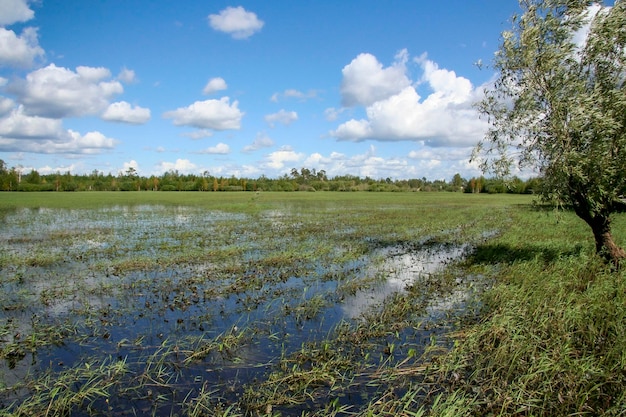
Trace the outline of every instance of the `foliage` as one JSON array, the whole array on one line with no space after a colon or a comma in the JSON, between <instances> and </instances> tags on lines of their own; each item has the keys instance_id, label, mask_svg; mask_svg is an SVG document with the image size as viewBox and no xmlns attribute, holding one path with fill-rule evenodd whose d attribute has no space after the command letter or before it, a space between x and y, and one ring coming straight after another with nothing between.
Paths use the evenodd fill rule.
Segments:
<instances>
[{"instance_id":1,"label":"foliage","mask_svg":"<svg viewBox=\"0 0 626 417\"><path fill-rule=\"evenodd\" d=\"M294 168L289 176L285 175L277 178L269 178L263 175L256 179L232 177L228 178L211 176L207 171L200 175L192 174L183 174L177 171L168 171L160 176L141 177L133 168L117 175L107 174L97 171L87 175L72 174L68 172L64 174L57 173L43 175L34 170L24 174L19 168L8 169L0 159L0 191L227 191L368 191L372 192L409 191L427 191L509 193L532 193L535 179L524 181L516 179L519 184L515 187L509 187L497 180L473 179L469 181L463 178L457 172L450 181L421 179L393 180L389 178L373 179L369 177L362 178L351 175L343 175L329 178L324 170L319 170L303 168L299 171ZM478 181L482 186L476 187Z\"/></svg>"},{"instance_id":2,"label":"foliage","mask_svg":"<svg viewBox=\"0 0 626 417\"><path fill-rule=\"evenodd\" d=\"M485 139L476 147L474 156L482 160L483 169L492 171L501 176L509 176L514 166L539 168L543 176L542 197L569 206L593 229L597 251L614 261L626 256L625 252L614 245L610 231L610 216L623 207L619 198L626 188L626 2L618 0L612 8L603 8L588 1L554 0L522 0L523 15L513 17L513 30L503 33L501 46L493 64L500 75L479 106L479 110L486 115L491 126Z\"/></svg>"}]
</instances>

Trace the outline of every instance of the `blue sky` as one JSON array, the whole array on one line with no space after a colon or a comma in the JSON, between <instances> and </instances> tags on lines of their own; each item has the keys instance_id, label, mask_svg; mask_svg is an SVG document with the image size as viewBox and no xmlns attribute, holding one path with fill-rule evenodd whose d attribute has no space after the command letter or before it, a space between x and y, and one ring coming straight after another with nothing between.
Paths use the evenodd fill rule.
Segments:
<instances>
[{"instance_id":1,"label":"blue sky","mask_svg":"<svg viewBox=\"0 0 626 417\"><path fill-rule=\"evenodd\" d=\"M159 175L169 170L221 176L276 177L302 167L324 169L329 176L348 174L393 179L411 178L450 179L457 172L467 178L481 174L468 160L473 145L482 137L486 126L471 107L493 75L489 67L478 68L477 62L489 63L498 46L500 32L509 28L509 17L520 10L516 0L455 0L444 2L406 0L316 1L275 0L264 2L247 1L101 0L0 0L0 159L25 171L89 173L95 170L116 174L133 166L141 175Z\"/></svg>"}]
</instances>

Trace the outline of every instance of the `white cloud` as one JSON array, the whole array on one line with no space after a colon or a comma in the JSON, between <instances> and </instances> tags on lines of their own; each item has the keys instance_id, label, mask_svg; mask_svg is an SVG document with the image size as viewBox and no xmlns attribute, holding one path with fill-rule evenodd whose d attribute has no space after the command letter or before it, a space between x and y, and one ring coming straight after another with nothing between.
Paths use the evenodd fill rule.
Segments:
<instances>
[{"instance_id":1,"label":"white cloud","mask_svg":"<svg viewBox=\"0 0 626 417\"><path fill-rule=\"evenodd\" d=\"M486 122L479 119L477 111L473 107L483 89L475 89L467 79L458 76L452 71L441 69L433 62L422 56L415 61L421 65L423 72L421 81L427 83L433 91L423 100L412 85L408 85L399 91L373 102L366 107L366 118L358 120L352 119L340 125L329 133L340 140L353 141L357 142L369 139L384 141L398 141L402 140L424 142L431 146L472 146L483 137L486 127ZM366 91L392 91L384 79L380 89L373 85ZM376 96L368 93L363 95L359 102L368 102L363 98Z\"/></svg>"},{"instance_id":2,"label":"white cloud","mask_svg":"<svg viewBox=\"0 0 626 417\"><path fill-rule=\"evenodd\" d=\"M197 165L196 165L187 159L178 159L174 162L168 162L164 161L157 164L156 170L158 174L162 174L169 171L177 171L183 174L188 174L196 172L198 169Z\"/></svg>"},{"instance_id":3,"label":"white cloud","mask_svg":"<svg viewBox=\"0 0 626 417\"><path fill-rule=\"evenodd\" d=\"M124 174L131 168L133 168L138 174L139 172L139 166L136 160L131 160L131 161L123 163L123 168L118 171L118 173Z\"/></svg>"},{"instance_id":4,"label":"white cloud","mask_svg":"<svg viewBox=\"0 0 626 417\"><path fill-rule=\"evenodd\" d=\"M404 178L410 175L413 171L412 167L406 159L400 158L384 158L376 155L376 148L371 145L365 153L348 156L342 153L336 152L331 152L329 156L325 156L319 153L314 153L310 155L303 160L302 165L308 167L318 170L324 170L329 177L348 174L364 177L368 176L372 178L384 178L388 177L397 178Z\"/></svg>"},{"instance_id":5,"label":"white cloud","mask_svg":"<svg viewBox=\"0 0 626 417\"><path fill-rule=\"evenodd\" d=\"M335 130L331 132L331 135L336 137L341 140L352 140L357 141L362 140L373 137L373 131L370 125L370 122L366 120L356 120L352 119L342 124Z\"/></svg>"},{"instance_id":6,"label":"white cloud","mask_svg":"<svg viewBox=\"0 0 626 417\"><path fill-rule=\"evenodd\" d=\"M36 168L37 172L43 175L47 175L56 173L65 172L71 172L75 173L79 170L77 168L83 164L71 164L69 165L64 165L53 167L46 165L42 167Z\"/></svg>"},{"instance_id":7,"label":"white cloud","mask_svg":"<svg viewBox=\"0 0 626 417\"><path fill-rule=\"evenodd\" d=\"M79 132L68 130L71 140L66 142L59 143L54 146L56 152L49 152L52 153L57 153L62 152L84 154L98 154L105 150L109 150L114 148L118 141L112 138L109 138L97 131L89 132L82 136Z\"/></svg>"},{"instance_id":8,"label":"white cloud","mask_svg":"<svg viewBox=\"0 0 626 417\"><path fill-rule=\"evenodd\" d=\"M207 148L197 153L206 154L218 154L222 155L229 154L230 152L230 147L226 144L222 143L218 143L216 146L210 147Z\"/></svg>"},{"instance_id":9,"label":"white cloud","mask_svg":"<svg viewBox=\"0 0 626 417\"><path fill-rule=\"evenodd\" d=\"M310 90L306 93L295 89L288 89L281 93L278 92L273 94L270 99L273 102L277 102L282 99L287 99L292 98L297 99L303 101L314 98L318 96L318 92L315 90Z\"/></svg>"},{"instance_id":10,"label":"white cloud","mask_svg":"<svg viewBox=\"0 0 626 417\"><path fill-rule=\"evenodd\" d=\"M324 112L326 120L330 122L337 120L340 115L345 111L345 108L338 109L334 108L326 108Z\"/></svg>"},{"instance_id":11,"label":"white cloud","mask_svg":"<svg viewBox=\"0 0 626 417\"><path fill-rule=\"evenodd\" d=\"M173 119L174 126L189 126L201 129L224 130L235 130L240 129L241 121L244 114L238 108L238 101L234 101L231 105L228 97L224 97L219 100L213 100L197 101L189 106L164 113L164 117Z\"/></svg>"},{"instance_id":12,"label":"white cloud","mask_svg":"<svg viewBox=\"0 0 626 417\"><path fill-rule=\"evenodd\" d=\"M9 113L15 106L15 105L14 101L8 98L0 96L0 117L2 117Z\"/></svg>"},{"instance_id":13,"label":"white cloud","mask_svg":"<svg viewBox=\"0 0 626 417\"><path fill-rule=\"evenodd\" d=\"M209 129L200 129L190 132L186 132L181 135L187 137L188 137L194 140L205 139L203 138L212 137L214 133L214 132Z\"/></svg>"},{"instance_id":14,"label":"white cloud","mask_svg":"<svg viewBox=\"0 0 626 417\"><path fill-rule=\"evenodd\" d=\"M348 107L360 105L367 106L396 94L411 84L406 74L406 64L408 57L407 51L403 50L396 55L396 60L392 66L384 68L374 55L366 53L360 54L349 64L342 69L343 78L341 86L342 104Z\"/></svg>"},{"instance_id":15,"label":"white cloud","mask_svg":"<svg viewBox=\"0 0 626 417\"><path fill-rule=\"evenodd\" d=\"M101 117L103 120L133 124L143 124L150 120L151 114L150 109L134 106L124 101L123 101L110 104Z\"/></svg>"},{"instance_id":16,"label":"white cloud","mask_svg":"<svg viewBox=\"0 0 626 417\"><path fill-rule=\"evenodd\" d=\"M433 97L445 99L447 103L456 104L463 104L472 99L473 86L469 80L463 77L458 77L454 71L439 68L437 64L427 59L425 54L415 59L416 62L420 63L423 69L422 81L427 82L435 93L429 99Z\"/></svg>"},{"instance_id":17,"label":"white cloud","mask_svg":"<svg viewBox=\"0 0 626 417\"><path fill-rule=\"evenodd\" d=\"M230 34L235 39L245 39L257 32L264 26L264 22L258 18L255 13L246 11L242 6L236 7L228 7L217 14L212 14L208 17L210 26L215 30Z\"/></svg>"},{"instance_id":18,"label":"white cloud","mask_svg":"<svg viewBox=\"0 0 626 417\"><path fill-rule=\"evenodd\" d=\"M248 145L243 148L243 152L253 152L262 148L272 147L275 143L270 137L263 133L258 133L257 136L251 145Z\"/></svg>"},{"instance_id":19,"label":"white cloud","mask_svg":"<svg viewBox=\"0 0 626 417\"><path fill-rule=\"evenodd\" d=\"M288 125L297 120L298 120L298 114L294 111L287 111L282 108L279 112L271 114L265 116L265 121L273 128L276 123L280 123L284 125Z\"/></svg>"},{"instance_id":20,"label":"white cloud","mask_svg":"<svg viewBox=\"0 0 626 417\"><path fill-rule=\"evenodd\" d=\"M18 101L24 105L26 113L45 117L58 118L98 114L107 108L110 98L124 91L120 81L108 80L111 76L109 69L81 66L74 71L51 64L46 67L39 69L28 74L25 80L21 80L10 85L9 89L18 97Z\"/></svg>"},{"instance_id":21,"label":"white cloud","mask_svg":"<svg viewBox=\"0 0 626 417\"><path fill-rule=\"evenodd\" d=\"M38 43L37 29L30 27L25 28L19 36L13 31L0 27L0 67L8 67L27 68L31 67L35 64L36 60L44 57L45 53Z\"/></svg>"},{"instance_id":22,"label":"white cloud","mask_svg":"<svg viewBox=\"0 0 626 417\"><path fill-rule=\"evenodd\" d=\"M118 80L126 84L130 84L136 82L136 75L134 71L124 67L120 72L117 77Z\"/></svg>"},{"instance_id":23,"label":"white cloud","mask_svg":"<svg viewBox=\"0 0 626 417\"><path fill-rule=\"evenodd\" d=\"M290 146L284 146L278 150L267 155L265 164L264 165L269 168L277 170L281 169L287 166L286 164L296 163L304 159L305 155L302 153L295 152Z\"/></svg>"},{"instance_id":24,"label":"white cloud","mask_svg":"<svg viewBox=\"0 0 626 417\"><path fill-rule=\"evenodd\" d=\"M218 91L226 90L227 89L227 85L224 79L220 77L216 77L209 80L203 90L203 94L208 95L214 93Z\"/></svg>"},{"instance_id":25,"label":"white cloud","mask_svg":"<svg viewBox=\"0 0 626 417\"><path fill-rule=\"evenodd\" d=\"M0 25L4 26L19 22L25 22L32 19L34 16L34 12L29 8L27 0L0 0Z\"/></svg>"},{"instance_id":26,"label":"white cloud","mask_svg":"<svg viewBox=\"0 0 626 417\"><path fill-rule=\"evenodd\" d=\"M52 138L61 138L64 134L61 120L27 115L24 111L23 105L13 109L9 112L5 111L5 117L0 118L0 137L4 138L21 139L35 139L33 140ZM4 103L3 108L9 103Z\"/></svg>"},{"instance_id":27,"label":"white cloud","mask_svg":"<svg viewBox=\"0 0 626 417\"><path fill-rule=\"evenodd\" d=\"M583 22L582 26L572 34L572 40L579 52L580 53L586 46L592 24L594 23L595 19L607 13L613 7L609 6L604 6L597 3L592 3L581 13L580 17L582 18Z\"/></svg>"},{"instance_id":28,"label":"white cloud","mask_svg":"<svg viewBox=\"0 0 626 417\"><path fill-rule=\"evenodd\" d=\"M23 106L19 106L0 118L0 151L7 152L28 152L52 154L58 153L77 154L94 154L115 148L118 141L107 137L99 132L89 132L84 135L74 131L64 129L61 120L27 115L24 111Z\"/></svg>"}]
</instances>

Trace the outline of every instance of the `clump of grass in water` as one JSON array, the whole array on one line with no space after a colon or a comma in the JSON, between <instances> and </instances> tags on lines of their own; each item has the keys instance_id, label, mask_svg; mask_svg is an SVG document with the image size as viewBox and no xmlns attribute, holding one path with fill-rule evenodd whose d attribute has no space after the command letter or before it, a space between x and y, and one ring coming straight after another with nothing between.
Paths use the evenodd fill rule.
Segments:
<instances>
[{"instance_id":1,"label":"clump of grass in water","mask_svg":"<svg viewBox=\"0 0 626 417\"><path fill-rule=\"evenodd\" d=\"M187 356L184 361L185 365L198 361L203 360L211 355L216 353L220 355L222 359L238 362L237 351L248 344L252 340L249 328L239 328L235 326L228 331L220 334L211 340L199 339L189 352L186 352Z\"/></svg>"},{"instance_id":2,"label":"clump of grass in water","mask_svg":"<svg viewBox=\"0 0 626 417\"><path fill-rule=\"evenodd\" d=\"M118 385L123 375L127 373L128 369L124 361L106 361L101 363L87 362L82 366L70 369L58 375L49 374L37 379L35 384L31 388L32 394L11 411L6 410L6 417L39 416L56 416L69 415L73 411L80 409L86 409L90 410L93 403L98 400L105 399L106 404L110 394L111 390Z\"/></svg>"}]
</instances>

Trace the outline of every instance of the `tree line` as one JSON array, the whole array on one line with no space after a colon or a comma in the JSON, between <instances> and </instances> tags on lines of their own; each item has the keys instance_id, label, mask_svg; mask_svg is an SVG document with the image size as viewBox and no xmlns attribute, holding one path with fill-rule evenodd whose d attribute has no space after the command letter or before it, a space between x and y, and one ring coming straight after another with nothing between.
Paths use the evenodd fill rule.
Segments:
<instances>
[{"instance_id":1,"label":"tree line","mask_svg":"<svg viewBox=\"0 0 626 417\"><path fill-rule=\"evenodd\" d=\"M263 175L257 178L246 178L215 176L206 171L201 174L184 174L174 170L168 171L160 175L142 176L132 167L116 175L95 170L88 174L74 174L70 172L49 174L41 174L35 170L24 172L18 167L8 167L0 158L0 191L18 191L29 192L46 191L50 192L75 191L259 191L359 191L382 192L434 191L480 193L511 193L528 194L537 192L541 184L540 180L536 178L525 180L514 178L505 182L497 179L482 177L467 179L456 173L451 180L429 180L425 177L413 179L398 179L384 178L376 179L351 175L341 175L329 177L325 171L306 168L297 169L293 168L289 174L285 174L277 178L270 178Z\"/></svg>"}]
</instances>

